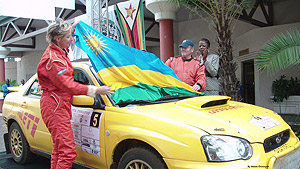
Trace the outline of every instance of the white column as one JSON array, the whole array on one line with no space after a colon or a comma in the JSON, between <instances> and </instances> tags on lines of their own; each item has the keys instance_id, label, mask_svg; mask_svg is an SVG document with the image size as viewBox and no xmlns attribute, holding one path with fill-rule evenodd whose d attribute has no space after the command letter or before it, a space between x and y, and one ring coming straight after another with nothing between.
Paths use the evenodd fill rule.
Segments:
<instances>
[{"instance_id":1,"label":"white column","mask_svg":"<svg viewBox=\"0 0 300 169\"><path fill-rule=\"evenodd\" d=\"M146 0L146 8L150 10L155 16L155 21L159 22L160 45L160 59L164 62L169 58L174 56L174 51L173 24L173 20L176 20L176 13L179 9L179 7L175 4L177 3L170 2L167 0Z\"/></svg>"},{"instance_id":2,"label":"white column","mask_svg":"<svg viewBox=\"0 0 300 169\"><path fill-rule=\"evenodd\" d=\"M175 3L171 2L168 0L145 0L146 8L152 12L155 16L155 20L158 22L160 20L167 19L176 20L176 13L178 12L179 8L179 6Z\"/></svg>"}]
</instances>

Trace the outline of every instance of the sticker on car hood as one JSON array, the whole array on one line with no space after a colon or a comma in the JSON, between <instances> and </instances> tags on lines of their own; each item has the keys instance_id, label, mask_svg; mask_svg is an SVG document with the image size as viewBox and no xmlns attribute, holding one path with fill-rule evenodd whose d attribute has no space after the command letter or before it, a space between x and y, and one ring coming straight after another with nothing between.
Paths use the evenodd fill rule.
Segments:
<instances>
[{"instance_id":1,"label":"sticker on car hood","mask_svg":"<svg viewBox=\"0 0 300 169\"><path fill-rule=\"evenodd\" d=\"M270 117L266 116L252 116L252 118L249 122L252 124L253 124L258 127L265 131L266 130L267 130L276 126L282 125L281 124L281 123Z\"/></svg>"}]
</instances>

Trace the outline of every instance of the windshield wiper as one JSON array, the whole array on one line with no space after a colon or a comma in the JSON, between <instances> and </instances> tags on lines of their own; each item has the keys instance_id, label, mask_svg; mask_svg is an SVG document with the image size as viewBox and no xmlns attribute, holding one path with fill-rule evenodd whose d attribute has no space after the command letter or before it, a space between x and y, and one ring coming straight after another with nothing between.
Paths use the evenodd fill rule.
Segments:
<instances>
[{"instance_id":1,"label":"windshield wiper","mask_svg":"<svg viewBox=\"0 0 300 169\"><path fill-rule=\"evenodd\" d=\"M165 96L164 96L158 99L152 101L150 100L131 100L123 102L119 102L117 105L121 107L125 107L125 106L138 104L139 105L151 104L160 103L164 101L175 99L183 99L192 97L196 97L195 96L183 95L167 95Z\"/></svg>"},{"instance_id":2,"label":"windshield wiper","mask_svg":"<svg viewBox=\"0 0 300 169\"><path fill-rule=\"evenodd\" d=\"M131 104L141 104L139 105L147 104L151 104L155 103L155 101L147 100L131 100L123 102L116 104L120 106L120 107L124 107Z\"/></svg>"},{"instance_id":3,"label":"windshield wiper","mask_svg":"<svg viewBox=\"0 0 300 169\"><path fill-rule=\"evenodd\" d=\"M196 97L195 96L183 95L168 95L164 96L154 101L161 101L173 99L183 99L192 97Z\"/></svg>"}]
</instances>

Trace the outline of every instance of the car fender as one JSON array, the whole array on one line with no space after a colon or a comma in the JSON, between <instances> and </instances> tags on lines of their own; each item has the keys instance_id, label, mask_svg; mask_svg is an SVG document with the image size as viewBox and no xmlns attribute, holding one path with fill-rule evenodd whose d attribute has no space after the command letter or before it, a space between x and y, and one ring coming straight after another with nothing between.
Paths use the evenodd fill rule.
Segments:
<instances>
[{"instance_id":1,"label":"car fender","mask_svg":"<svg viewBox=\"0 0 300 169\"><path fill-rule=\"evenodd\" d=\"M162 157L166 158L179 159L194 160L198 161L207 159L201 145L200 138L203 135L208 133L198 128L184 124L176 122L166 122L161 119L157 121L155 120L151 122L161 125L160 126L148 124L140 125L137 123L144 123L142 122L137 122L143 117L138 117L140 115L135 115L136 117L131 123L133 125L128 125L129 123L123 123L119 121L126 121L125 119L128 114L123 115L118 113L117 115L111 112L106 113L105 122L106 144L107 152L108 157L112 157L114 150L122 141L127 140L136 140L141 141L146 143L155 149ZM159 130L164 128L167 130ZM186 154L183 158L182 154ZM196 146L199 149L195 149ZM112 162L108 162L109 164Z\"/></svg>"}]
</instances>

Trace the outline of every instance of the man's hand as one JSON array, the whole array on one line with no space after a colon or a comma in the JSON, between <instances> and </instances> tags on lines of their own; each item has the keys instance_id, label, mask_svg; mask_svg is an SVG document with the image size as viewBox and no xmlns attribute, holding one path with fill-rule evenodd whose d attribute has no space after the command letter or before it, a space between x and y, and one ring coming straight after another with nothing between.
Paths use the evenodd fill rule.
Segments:
<instances>
[{"instance_id":1,"label":"man's hand","mask_svg":"<svg viewBox=\"0 0 300 169\"><path fill-rule=\"evenodd\" d=\"M197 91L201 90L201 86L198 84L194 84L196 85L192 86L192 90Z\"/></svg>"},{"instance_id":2,"label":"man's hand","mask_svg":"<svg viewBox=\"0 0 300 169\"><path fill-rule=\"evenodd\" d=\"M96 94L105 95L109 93L110 94L116 94L112 91L111 90L111 85L107 86L102 86L98 88L97 87Z\"/></svg>"}]
</instances>

